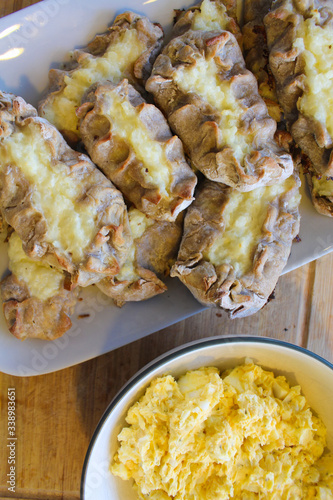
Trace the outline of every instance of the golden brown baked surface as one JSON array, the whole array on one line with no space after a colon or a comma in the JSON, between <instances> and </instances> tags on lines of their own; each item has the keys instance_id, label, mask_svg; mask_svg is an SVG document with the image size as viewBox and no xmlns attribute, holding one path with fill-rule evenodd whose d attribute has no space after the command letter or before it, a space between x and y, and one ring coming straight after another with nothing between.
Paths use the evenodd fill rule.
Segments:
<instances>
[{"instance_id":1,"label":"golden brown baked surface","mask_svg":"<svg viewBox=\"0 0 333 500\"><path fill-rule=\"evenodd\" d=\"M8 239L9 270L12 272L0 283L1 298L3 303L3 309L8 328L13 335L22 340L29 338L38 338L48 340L52 340L60 336L72 326L69 316L72 313L77 300L78 290L72 291L68 290L69 280L65 272L52 267L42 260L36 261L27 256L22 247L22 242L17 233L13 232Z\"/></svg>"},{"instance_id":2,"label":"golden brown baked surface","mask_svg":"<svg viewBox=\"0 0 333 500\"><path fill-rule=\"evenodd\" d=\"M170 126L181 139L193 165L211 180L223 183L243 191L247 191L262 186L276 183L290 175L293 169L292 158L273 140L277 124L268 114L266 106L258 93L257 82L253 74L246 69L242 53L234 36L226 31L203 32L199 31L188 31L184 35L172 40L158 57L154 65L152 75L147 81L146 89L153 94L156 102L167 116Z\"/></svg>"},{"instance_id":3,"label":"golden brown baked surface","mask_svg":"<svg viewBox=\"0 0 333 500\"><path fill-rule=\"evenodd\" d=\"M94 86L87 94L78 112L81 119L80 130L85 147L92 159L135 207L155 219L174 221L179 212L186 208L192 201L197 178L185 159L182 144L178 137L172 135L167 122L160 110L151 104L147 104L141 96L127 80L123 80L117 85L108 82Z\"/></svg>"},{"instance_id":4,"label":"golden brown baked surface","mask_svg":"<svg viewBox=\"0 0 333 500\"><path fill-rule=\"evenodd\" d=\"M319 213L329 216L333 215L333 184L330 180L333 174L332 151L333 141L332 136L333 128L327 112L333 89L330 74L331 63L330 48L333 43L333 2L320 0L308 2L284 0L279 2L274 2L272 9L266 16L264 21L267 33L270 53L270 65L276 81L278 97L285 114L292 135L296 143L307 157L306 177L313 204Z\"/></svg>"},{"instance_id":5,"label":"golden brown baked surface","mask_svg":"<svg viewBox=\"0 0 333 500\"><path fill-rule=\"evenodd\" d=\"M82 139L89 154L105 175L98 170L88 157L70 149L55 128L37 114L35 109L20 98L1 92L0 105L0 225L10 224L23 241L24 255L39 263L47 262L61 271L57 289L52 281L40 290L29 279L30 275L17 266L1 285L5 314L10 330L18 337L55 338L68 330L76 296L66 289L94 283L118 305L131 301L145 300L166 290L162 277L167 274L178 249L183 225L177 217L193 200L197 179L185 159L181 141L173 135L161 111L145 101L136 89L145 83L162 41L162 30L145 18L128 12L119 16L107 33L97 36L86 49L74 52L73 60L64 71L51 71L49 95L40 105L40 112L49 118L70 141ZM242 43L233 1L205 0L179 15L173 33L174 38L158 58L146 86L183 142L192 165L209 177L200 188L194 206L188 210L181 247L171 275L179 277L201 303L223 307L233 317L249 316L265 304L289 255L292 238L298 230L298 177L290 175L293 169L292 158L274 137L276 126L259 95L255 78L246 68L238 42ZM248 6L250 66L260 79L267 68L265 48L261 47L262 31L256 29L268 4L261 0ZM324 185L313 182L312 193L319 193L323 212L328 204L322 204ZM131 205L130 214L137 213L131 228L121 191ZM267 85L267 73L261 82ZM241 207L250 214L247 219ZM108 179L117 185L119 192Z\"/></svg>"},{"instance_id":6,"label":"golden brown baked surface","mask_svg":"<svg viewBox=\"0 0 333 500\"><path fill-rule=\"evenodd\" d=\"M28 256L34 259L45 259L52 265L65 270L72 275L73 284L85 286L100 280L103 276L116 274L126 257L127 250L131 241L126 208L121 194L112 184L95 166L87 156L74 151L67 145L59 132L45 120L36 116L36 110L22 99L11 94L0 93L0 210L4 219L18 234L23 242L23 247Z\"/></svg>"},{"instance_id":7,"label":"golden brown baked surface","mask_svg":"<svg viewBox=\"0 0 333 500\"><path fill-rule=\"evenodd\" d=\"M142 212L132 208L129 212L129 217L133 238L133 244L125 263L117 276L104 279L97 284L98 288L113 299L119 307L129 301L139 301L147 299L164 292L167 288L163 281L164 277L169 274L169 269L177 254L182 234L182 227L183 217L179 216L175 222L165 221L155 221L146 217Z\"/></svg>"},{"instance_id":8,"label":"golden brown baked surface","mask_svg":"<svg viewBox=\"0 0 333 500\"><path fill-rule=\"evenodd\" d=\"M72 314L77 299L75 291L68 291L63 288L54 296L46 300L42 300L31 296L28 288L25 282L12 274L4 279L0 284L0 288L4 314L9 331L17 338L23 340L27 338L38 338L46 340L52 340L61 336L70 328L72 324L69 315Z\"/></svg>"},{"instance_id":9,"label":"golden brown baked surface","mask_svg":"<svg viewBox=\"0 0 333 500\"><path fill-rule=\"evenodd\" d=\"M328 216L333 217L333 181L332 177L327 180L326 176L319 175L310 170L305 175L307 183L310 189L312 202L317 211L322 214ZM322 186L323 183L328 184L327 189L323 189Z\"/></svg>"},{"instance_id":10,"label":"golden brown baked surface","mask_svg":"<svg viewBox=\"0 0 333 500\"><path fill-rule=\"evenodd\" d=\"M283 109L294 140L310 159L315 173L331 176L333 174L332 151L333 141L330 121L323 110L328 109L329 95L331 87L329 69L330 39L333 43L333 2L320 0L305 2L298 0L285 0L274 3L271 10L264 19L268 40L268 45L270 52L270 65L277 83L278 98Z\"/></svg>"},{"instance_id":11,"label":"golden brown baked surface","mask_svg":"<svg viewBox=\"0 0 333 500\"><path fill-rule=\"evenodd\" d=\"M258 83L258 87L259 93L265 102L269 113L272 118L279 123L283 119L282 109L278 102L275 86L275 81L269 66L269 53L267 43L267 39L263 19L270 9L272 0L245 0L244 7L244 24L242 28L243 40L243 52L247 68L256 76Z\"/></svg>"},{"instance_id":12,"label":"golden brown baked surface","mask_svg":"<svg viewBox=\"0 0 333 500\"><path fill-rule=\"evenodd\" d=\"M293 175L287 179L273 186L260 188L247 193L241 193L229 187L206 180L201 187L194 202L188 210L185 219L183 236L177 260L171 271L171 276L178 276L200 302L207 305L220 307L228 311L231 318L244 317L254 313L266 303L289 256L292 242L299 230L299 218L298 207L300 199L298 190L300 182L297 176Z\"/></svg>"},{"instance_id":13,"label":"golden brown baked surface","mask_svg":"<svg viewBox=\"0 0 333 500\"><path fill-rule=\"evenodd\" d=\"M151 71L151 66L161 46L163 39L163 32L161 27L150 22L148 18L132 12L126 12L117 16L112 25L104 34L98 35L90 42L87 48L73 51L72 60L64 70L51 69L49 73L49 86L46 97L42 100L39 106L39 113L58 128L70 143L76 143L79 139L78 121L75 114L76 107L80 105L83 94L94 82L109 80L117 83L125 77L136 85L143 86Z\"/></svg>"},{"instance_id":14,"label":"golden brown baked surface","mask_svg":"<svg viewBox=\"0 0 333 500\"><path fill-rule=\"evenodd\" d=\"M242 43L242 36L241 31L237 22L237 2L233 0L228 1L220 0L202 0L201 2L185 11L179 11L177 17L176 16L177 21L173 27L172 36L175 37L182 35L189 30L198 30L205 31L220 30L218 29L229 31L235 36L241 47Z\"/></svg>"}]
</instances>

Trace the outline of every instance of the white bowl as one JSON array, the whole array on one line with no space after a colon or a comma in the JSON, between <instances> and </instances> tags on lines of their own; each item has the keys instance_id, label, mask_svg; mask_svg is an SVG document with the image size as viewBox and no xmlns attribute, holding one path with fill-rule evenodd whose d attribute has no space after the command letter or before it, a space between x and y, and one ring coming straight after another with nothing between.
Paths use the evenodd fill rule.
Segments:
<instances>
[{"instance_id":1,"label":"white bowl","mask_svg":"<svg viewBox=\"0 0 333 500\"><path fill-rule=\"evenodd\" d=\"M333 400L332 396L333 384L333 365L310 351L295 345L269 338L247 337L212 337L183 345L161 356L141 369L120 391L107 408L96 429L87 452L81 480L81 500L138 500L129 481L124 481L112 475L109 470L110 464L117 447L117 436L125 423L125 416L129 408L144 392L146 388L154 378L170 373L177 378L186 371L196 369L203 366L216 366L222 370L231 368L243 362L245 357L249 357L264 368L274 371L275 375L284 375L291 385L299 384L312 409L321 417L328 430L328 448L333 452Z\"/></svg>"}]
</instances>

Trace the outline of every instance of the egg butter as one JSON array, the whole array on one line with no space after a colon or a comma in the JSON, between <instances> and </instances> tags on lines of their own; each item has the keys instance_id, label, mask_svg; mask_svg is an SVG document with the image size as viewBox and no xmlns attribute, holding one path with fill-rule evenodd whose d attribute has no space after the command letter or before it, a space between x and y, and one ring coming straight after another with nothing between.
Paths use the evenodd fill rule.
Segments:
<instances>
[{"instance_id":1,"label":"egg butter","mask_svg":"<svg viewBox=\"0 0 333 500\"><path fill-rule=\"evenodd\" d=\"M138 402L130 408L126 417L127 426L123 428L118 437L119 447L111 465L112 473L126 480L132 479L139 499L160 500L216 500L239 499L245 500L260 499L333 499L333 455L326 452L326 430L324 424L311 410L299 386L290 387L284 376L277 376L248 361L244 364L220 374L216 367L207 367L188 372L177 381L170 375L155 379Z\"/></svg>"}]
</instances>

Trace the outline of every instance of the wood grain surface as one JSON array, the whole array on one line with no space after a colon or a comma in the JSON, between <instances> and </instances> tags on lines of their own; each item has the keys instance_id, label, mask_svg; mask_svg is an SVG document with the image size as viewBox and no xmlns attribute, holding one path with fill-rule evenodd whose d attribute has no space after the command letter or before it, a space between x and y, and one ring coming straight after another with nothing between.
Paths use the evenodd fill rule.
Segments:
<instances>
[{"instance_id":1,"label":"wood grain surface","mask_svg":"<svg viewBox=\"0 0 333 500\"><path fill-rule=\"evenodd\" d=\"M219 335L251 335L266 336L287 341L308 348L333 362L333 253L281 277L275 290L275 298L261 311L252 317L230 321L227 317L216 310L209 309L188 319L114 351L82 364L50 374L33 377L20 378L0 373L0 500L9 498L24 499L78 499L82 467L90 439L99 420L109 402L127 380L140 368L159 355L181 344L205 337ZM16 493L8 492L7 403L7 390L13 387L16 393ZM37 2L32 0L0 0L0 17Z\"/></svg>"}]
</instances>

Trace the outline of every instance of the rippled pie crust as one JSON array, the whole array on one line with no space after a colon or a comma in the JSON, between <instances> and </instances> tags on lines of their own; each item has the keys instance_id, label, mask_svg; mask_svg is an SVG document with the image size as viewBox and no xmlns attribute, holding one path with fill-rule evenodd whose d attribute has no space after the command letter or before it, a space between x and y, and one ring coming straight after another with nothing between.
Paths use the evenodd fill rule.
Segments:
<instances>
[{"instance_id":1,"label":"rippled pie crust","mask_svg":"<svg viewBox=\"0 0 333 500\"><path fill-rule=\"evenodd\" d=\"M68 146L59 132L45 120L36 116L36 110L22 99L11 94L0 93L0 208L3 218L18 234L23 242L24 252L33 259L45 259L52 265L66 271L72 275L72 285L86 286L100 280L104 276L117 274L126 257L131 238L126 207L122 195L96 167L87 156L74 151Z\"/></svg>"},{"instance_id":2,"label":"rippled pie crust","mask_svg":"<svg viewBox=\"0 0 333 500\"><path fill-rule=\"evenodd\" d=\"M126 12L116 17L111 27L103 34L96 36L85 49L73 50L71 62L67 64L65 70L51 69L49 73L49 85L46 96L39 104L39 114L47 119L56 126L70 143L76 143L79 139L78 123L75 114L76 107L80 105L81 99L84 93L90 85L99 81L110 80L118 83L121 79L126 78L143 89L144 82L150 74L153 61L160 50L163 40L163 32L160 26L152 23L145 17L132 12Z\"/></svg>"},{"instance_id":3,"label":"rippled pie crust","mask_svg":"<svg viewBox=\"0 0 333 500\"><path fill-rule=\"evenodd\" d=\"M272 0L245 0L244 7L244 24L242 28L243 40L243 52L247 68L257 77L259 93L264 100L270 115L277 123L281 122L283 118L282 109L278 102L275 86L275 81L269 66L269 54L266 33L263 21L271 6Z\"/></svg>"},{"instance_id":4,"label":"rippled pie crust","mask_svg":"<svg viewBox=\"0 0 333 500\"><path fill-rule=\"evenodd\" d=\"M273 141L277 123L268 115L266 106L258 93L257 82L253 74L246 69L242 54L234 36L226 31L216 31L210 32L190 31L172 40L155 62L152 75L147 81L146 89L153 94L157 104L165 113L172 129L181 139L193 165L208 178L231 186L243 191L247 191L261 186L275 183L289 176L293 169L292 158ZM181 90L185 83L194 88L193 77L183 82L190 69L199 82L200 90L187 91ZM218 94L222 103L219 112L216 106ZM229 95L229 100L224 108L223 95ZM210 91L209 103L204 96ZM222 133L227 135L223 141ZM221 93L218 86L222 88Z\"/></svg>"},{"instance_id":5,"label":"rippled pie crust","mask_svg":"<svg viewBox=\"0 0 333 500\"><path fill-rule=\"evenodd\" d=\"M333 159L332 155L333 139L326 128L325 124L299 110L298 102L303 95L307 88L307 79L305 73L305 63L303 52L294 45L303 22L310 18L313 13L316 17L315 25L329 30L333 35L333 3L324 1L305 2L298 0L275 2L271 11L264 19L267 34L270 53L270 65L276 81L279 101L285 113L293 138L310 160L309 172L306 176L315 208L324 215L332 216L333 212L332 206L333 188L329 196L322 196L313 189L315 177L326 176L330 179L333 175Z\"/></svg>"},{"instance_id":6,"label":"rippled pie crust","mask_svg":"<svg viewBox=\"0 0 333 500\"><path fill-rule=\"evenodd\" d=\"M71 326L71 321L69 315L73 313L74 307L77 301L78 287L73 292L67 289L67 278L65 272L50 267L48 263L41 261L35 261L29 258L23 250L21 240L14 231L9 238L8 252L9 256L9 266L12 273L4 278L0 284L0 291L4 315L9 331L17 338L23 340L27 338L38 338L46 340L52 340L64 334Z\"/></svg>"},{"instance_id":7,"label":"rippled pie crust","mask_svg":"<svg viewBox=\"0 0 333 500\"><path fill-rule=\"evenodd\" d=\"M310 169L306 174L306 178L311 194L312 203L318 212L324 215L333 217L333 178L327 181L327 177L319 175L313 172L312 173ZM320 183L322 181L329 183L329 188L325 194L321 193L321 192L317 187L317 183Z\"/></svg>"},{"instance_id":8,"label":"rippled pie crust","mask_svg":"<svg viewBox=\"0 0 333 500\"><path fill-rule=\"evenodd\" d=\"M0 284L0 288L4 315L9 331L17 338L23 340L27 338L37 338L47 340L52 340L63 335L72 325L69 315L73 313L74 307L77 301L76 292L77 289L73 291L67 290L63 287L53 296L45 300L31 296L28 286L24 281L15 275L11 274L4 279Z\"/></svg>"},{"instance_id":9,"label":"rippled pie crust","mask_svg":"<svg viewBox=\"0 0 333 500\"><path fill-rule=\"evenodd\" d=\"M293 175L278 185L254 190L248 193L242 193L223 185L206 180L199 191L195 201L188 210L185 219L183 236L177 260L171 271L171 276L177 276L190 290L195 297L204 305L219 307L227 311L231 318L244 317L255 313L266 303L275 286L279 276L289 257L292 241L299 231L299 178Z\"/></svg>"},{"instance_id":10,"label":"rippled pie crust","mask_svg":"<svg viewBox=\"0 0 333 500\"><path fill-rule=\"evenodd\" d=\"M167 290L167 287L163 280L169 273L171 265L175 260L178 250L182 234L182 226L183 218L181 214L175 222L163 221L154 221L146 217L141 213L135 209L129 209L129 215L130 223L144 226L134 238L133 244L133 248L119 275L101 280L97 285L100 290L113 299L117 306L122 306L125 302L134 301L140 301L148 299Z\"/></svg>"},{"instance_id":11,"label":"rippled pie crust","mask_svg":"<svg viewBox=\"0 0 333 500\"><path fill-rule=\"evenodd\" d=\"M154 219L174 221L178 214L192 202L197 178L185 159L182 144L178 137L173 136L166 120L160 110L151 104L147 104L141 96L127 81L123 80L117 86L109 82L95 86L88 93L78 113L81 118L80 130L84 144L91 158L121 191L128 200L138 209Z\"/></svg>"},{"instance_id":12,"label":"rippled pie crust","mask_svg":"<svg viewBox=\"0 0 333 500\"><path fill-rule=\"evenodd\" d=\"M237 22L237 2L233 0L202 0L201 2L185 11L176 11L176 22L173 28L172 34L173 38L182 35L187 31L192 30L210 31L216 29L222 29L231 32L236 38L241 47L242 43L242 38L241 31Z\"/></svg>"}]
</instances>

